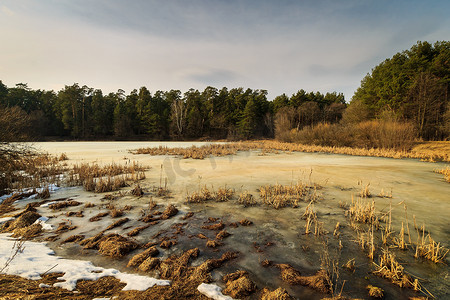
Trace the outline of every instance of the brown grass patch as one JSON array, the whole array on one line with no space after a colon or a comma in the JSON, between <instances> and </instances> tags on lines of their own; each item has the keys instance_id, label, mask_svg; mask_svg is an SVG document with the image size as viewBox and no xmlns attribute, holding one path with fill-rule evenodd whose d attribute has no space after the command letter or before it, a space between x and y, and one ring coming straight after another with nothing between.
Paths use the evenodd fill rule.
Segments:
<instances>
[{"instance_id":1,"label":"brown grass patch","mask_svg":"<svg viewBox=\"0 0 450 300\"><path fill-rule=\"evenodd\" d=\"M156 268L160 265L160 258L150 257L146 259L138 266L138 269L144 272L147 272Z\"/></svg>"},{"instance_id":2,"label":"brown grass patch","mask_svg":"<svg viewBox=\"0 0 450 300\"><path fill-rule=\"evenodd\" d=\"M221 222L215 224L202 226L203 229L212 230L220 230L224 229L225 225Z\"/></svg>"},{"instance_id":3,"label":"brown grass patch","mask_svg":"<svg viewBox=\"0 0 450 300\"><path fill-rule=\"evenodd\" d=\"M292 285L301 285L310 287L318 291L325 293L331 293L331 288L329 285L329 278L327 272L324 270L319 270L315 275L309 276L301 276L301 273L288 264L279 264L275 265L281 270L281 276L282 280Z\"/></svg>"},{"instance_id":4,"label":"brown grass patch","mask_svg":"<svg viewBox=\"0 0 450 300\"><path fill-rule=\"evenodd\" d=\"M63 201L59 202L49 205L49 208L53 210L58 210L64 208L73 206L77 206L81 204L80 202L73 200L69 200L67 201Z\"/></svg>"},{"instance_id":5,"label":"brown grass patch","mask_svg":"<svg viewBox=\"0 0 450 300\"><path fill-rule=\"evenodd\" d=\"M240 224L243 226L250 226L254 223L253 222L247 219L243 219L239 221L239 225Z\"/></svg>"},{"instance_id":6,"label":"brown grass patch","mask_svg":"<svg viewBox=\"0 0 450 300\"><path fill-rule=\"evenodd\" d=\"M11 220L5 223L1 226L1 232L11 232L17 229L19 229L27 227L33 224L41 215L33 211L28 211L18 216L16 220Z\"/></svg>"},{"instance_id":7,"label":"brown grass patch","mask_svg":"<svg viewBox=\"0 0 450 300\"><path fill-rule=\"evenodd\" d=\"M257 202L253 195L247 191L244 191L239 195L238 200L239 203L244 205L245 207L257 205Z\"/></svg>"},{"instance_id":8,"label":"brown grass patch","mask_svg":"<svg viewBox=\"0 0 450 300\"><path fill-rule=\"evenodd\" d=\"M151 226L151 224L149 224L135 228L129 232L126 234L131 237L134 236L138 235L140 232Z\"/></svg>"},{"instance_id":9,"label":"brown grass patch","mask_svg":"<svg viewBox=\"0 0 450 300\"><path fill-rule=\"evenodd\" d=\"M290 300L295 299L291 297L284 288L283 288L280 287L273 291L271 291L267 288L264 288L261 293L261 300Z\"/></svg>"},{"instance_id":10,"label":"brown grass patch","mask_svg":"<svg viewBox=\"0 0 450 300\"><path fill-rule=\"evenodd\" d=\"M102 212L100 213L99 213L96 215L90 218L89 219L90 222L95 222L110 214L107 212Z\"/></svg>"},{"instance_id":11,"label":"brown grass patch","mask_svg":"<svg viewBox=\"0 0 450 300\"><path fill-rule=\"evenodd\" d=\"M125 223L129 221L129 218L125 217L125 218L120 219L116 221L110 225L104 230L110 230L119 226L120 226Z\"/></svg>"},{"instance_id":12,"label":"brown grass patch","mask_svg":"<svg viewBox=\"0 0 450 300\"><path fill-rule=\"evenodd\" d=\"M305 201L309 202L317 199L316 191L317 185L309 186L299 181L296 184L284 185L279 184L262 186L259 189L260 194L260 198L264 204L274 207L276 209L283 207L289 206L293 207L297 207L300 201Z\"/></svg>"},{"instance_id":13,"label":"brown grass patch","mask_svg":"<svg viewBox=\"0 0 450 300\"><path fill-rule=\"evenodd\" d=\"M450 167L446 166L448 167L441 169L435 169L434 172L444 175L444 179L448 182L450 183Z\"/></svg>"},{"instance_id":14,"label":"brown grass patch","mask_svg":"<svg viewBox=\"0 0 450 300\"><path fill-rule=\"evenodd\" d=\"M168 219L174 216L178 213L178 209L172 204L169 204L163 212L160 218L162 220Z\"/></svg>"},{"instance_id":15,"label":"brown grass patch","mask_svg":"<svg viewBox=\"0 0 450 300\"><path fill-rule=\"evenodd\" d=\"M76 242L80 242L80 241L84 240L85 236L83 235L72 235L61 242L62 244L67 243Z\"/></svg>"},{"instance_id":16,"label":"brown grass patch","mask_svg":"<svg viewBox=\"0 0 450 300\"><path fill-rule=\"evenodd\" d=\"M26 227L14 229L12 236L12 237L17 238L21 237L27 239L29 239L37 236L41 234L42 230L42 225L40 224L34 224Z\"/></svg>"},{"instance_id":17,"label":"brown grass patch","mask_svg":"<svg viewBox=\"0 0 450 300\"><path fill-rule=\"evenodd\" d=\"M395 255L387 250L383 250L383 252L379 259L379 264L374 263L375 267L375 271L373 271L374 274L383 278L387 279L394 284L400 287L410 287L417 286L409 275L405 274L403 266L400 265L395 258Z\"/></svg>"},{"instance_id":18,"label":"brown grass patch","mask_svg":"<svg viewBox=\"0 0 450 300\"><path fill-rule=\"evenodd\" d=\"M370 285L369 285L365 288L367 288L369 296L371 297L378 298L383 298L384 294L384 293L383 289Z\"/></svg>"},{"instance_id":19,"label":"brown grass patch","mask_svg":"<svg viewBox=\"0 0 450 300\"><path fill-rule=\"evenodd\" d=\"M110 235L99 241L98 245L99 253L103 255L118 258L122 257L138 247L137 243L119 235Z\"/></svg>"},{"instance_id":20,"label":"brown grass patch","mask_svg":"<svg viewBox=\"0 0 450 300\"><path fill-rule=\"evenodd\" d=\"M149 248L138 254L137 254L130 259L127 265L127 267L136 267L140 265L147 259L150 257L153 257L158 255L159 254L159 250L155 247L151 247Z\"/></svg>"},{"instance_id":21,"label":"brown grass patch","mask_svg":"<svg viewBox=\"0 0 450 300\"><path fill-rule=\"evenodd\" d=\"M237 272L229 274L223 277L223 281L226 281L226 286L222 293L229 295L233 298L242 298L248 296L256 291L257 287L249 278L248 272L244 271L237 271Z\"/></svg>"}]
</instances>

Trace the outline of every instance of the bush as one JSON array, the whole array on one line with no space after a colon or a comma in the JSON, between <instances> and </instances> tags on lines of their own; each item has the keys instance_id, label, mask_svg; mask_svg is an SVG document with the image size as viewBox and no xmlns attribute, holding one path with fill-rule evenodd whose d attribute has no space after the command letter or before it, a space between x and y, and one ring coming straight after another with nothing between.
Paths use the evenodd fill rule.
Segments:
<instances>
[{"instance_id":1,"label":"bush","mask_svg":"<svg viewBox=\"0 0 450 300\"><path fill-rule=\"evenodd\" d=\"M354 147L372 149L370 148L392 149L400 151L410 150L417 136L416 130L411 123L392 120L374 120L351 124L336 124L320 123L314 126L309 126L305 127L301 130L293 129L289 132L285 132L278 138L286 142L286 140L306 144L337 147Z\"/></svg>"}]
</instances>

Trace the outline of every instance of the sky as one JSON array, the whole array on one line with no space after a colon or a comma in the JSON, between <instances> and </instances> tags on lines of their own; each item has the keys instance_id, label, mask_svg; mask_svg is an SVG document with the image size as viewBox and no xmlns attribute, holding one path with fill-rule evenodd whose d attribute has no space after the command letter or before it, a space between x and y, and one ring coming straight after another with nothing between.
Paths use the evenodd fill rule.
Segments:
<instances>
[{"instance_id":1,"label":"sky","mask_svg":"<svg viewBox=\"0 0 450 300\"><path fill-rule=\"evenodd\" d=\"M450 1L390 0L204 0L0 0L0 80L9 87L26 82L31 89L59 90L74 83L100 89L106 94L121 89L128 93L145 85L150 91L178 89L184 92L191 88L202 90L207 86L232 88L237 87L268 90L268 100L284 93L289 96L299 90L343 93L348 102L363 78L374 67L396 53L408 49L418 41L436 42L450 39Z\"/></svg>"}]
</instances>

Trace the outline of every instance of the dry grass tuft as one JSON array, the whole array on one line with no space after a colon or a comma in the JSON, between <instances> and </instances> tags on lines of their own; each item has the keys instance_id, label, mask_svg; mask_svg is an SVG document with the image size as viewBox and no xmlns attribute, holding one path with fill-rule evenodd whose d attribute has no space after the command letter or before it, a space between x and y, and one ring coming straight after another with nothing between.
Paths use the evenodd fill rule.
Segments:
<instances>
[{"instance_id":1,"label":"dry grass tuft","mask_svg":"<svg viewBox=\"0 0 450 300\"><path fill-rule=\"evenodd\" d=\"M131 190L131 194L138 197L142 197L144 194L143 190L140 186L139 184L135 184L137 185Z\"/></svg>"},{"instance_id":2,"label":"dry grass tuft","mask_svg":"<svg viewBox=\"0 0 450 300\"><path fill-rule=\"evenodd\" d=\"M435 263L440 263L444 262L445 258L450 250L442 246L433 239L429 233L425 238L425 226L422 226L422 235L418 234L418 241L416 247L415 257L417 258L421 257L429 260Z\"/></svg>"},{"instance_id":3,"label":"dry grass tuft","mask_svg":"<svg viewBox=\"0 0 450 300\"><path fill-rule=\"evenodd\" d=\"M125 217L125 218L120 219L116 221L110 225L104 230L110 230L119 226L120 226L125 223L129 221L129 218Z\"/></svg>"},{"instance_id":4,"label":"dry grass tuft","mask_svg":"<svg viewBox=\"0 0 450 300\"><path fill-rule=\"evenodd\" d=\"M257 205L257 202L253 195L247 191L244 191L239 195L238 200L239 203L244 205L245 207Z\"/></svg>"},{"instance_id":5,"label":"dry grass tuft","mask_svg":"<svg viewBox=\"0 0 450 300\"><path fill-rule=\"evenodd\" d=\"M105 237L105 238L99 241L98 245L99 253L103 255L118 258L122 257L138 247L137 243L124 237L119 235L114 234Z\"/></svg>"},{"instance_id":6,"label":"dry grass tuft","mask_svg":"<svg viewBox=\"0 0 450 300\"><path fill-rule=\"evenodd\" d=\"M368 289L368 293L370 297L379 298L383 298L384 294L384 292L381 288L370 285L369 284L366 288Z\"/></svg>"},{"instance_id":7,"label":"dry grass tuft","mask_svg":"<svg viewBox=\"0 0 450 300\"><path fill-rule=\"evenodd\" d=\"M374 274L383 278L386 278L394 284L400 287L410 287L417 286L417 283L414 283L411 277L404 272L404 268L396 260L394 254L385 249L384 249L382 254L379 259L379 264L374 263L375 267L375 271L373 271Z\"/></svg>"},{"instance_id":8,"label":"dry grass tuft","mask_svg":"<svg viewBox=\"0 0 450 300\"><path fill-rule=\"evenodd\" d=\"M261 300L289 300L293 299L284 288L282 288L280 287L273 291L271 291L267 288L264 288L261 293Z\"/></svg>"},{"instance_id":9,"label":"dry grass tuft","mask_svg":"<svg viewBox=\"0 0 450 300\"><path fill-rule=\"evenodd\" d=\"M57 210L68 207L72 206L76 206L81 205L81 203L77 201L73 200L69 200L67 201L63 201L59 202L49 205L49 208L53 210Z\"/></svg>"},{"instance_id":10,"label":"dry grass tuft","mask_svg":"<svg viewBox=\"0 0 450 300\"><path fill-rule=\"evenodd\" d=\"M149 248L138 254L137 254L130 259L127 265L127 267L136 267L140 265L146 260L150 257L154 257L158 255L159 254L159 250L155 247L151 247Z\"/></svg>"},{"instance_id":11,"label":"dry grass tuft","mask_svg":"<svg viewBox=\"0 0 450 300\"><path fill-rule=\"evenodd\" d=\"M95 222L110 214L107 212L102 212L100 213L99 213L96 215L90 218L89 219L90 222Z\"/></svg>"},{"instance_id":12,"label":"dry grass tuft","mask_svg":"<svg viewBox=\"0 0 450 300\"><path fill-rule=\"evenodd\" d=\"M274 207L276 209L283 207L289 206L293 207L297 207L300 201L305 201L309 202L316 199L316 186L309 186L299 181L296 184L284 185L279 184L262 186L259 189L260 194L260 198L264 204Z\"/></svg>"},{"instance_id":13,"label":"dry grass tuft","mask_svg":"<svg viewBox=\"0 0 450 300\"><path fill-rule=\"evenodd\" d=\"M226 187L226 186L224 187L219 187L217 191L217 192L214 193L214 200L218 202L224 202L232 199L232 198L234 194L234 190Z\"/></svg>"},{"instance_id":14,"label":"dry grass tuft","mask_svg":"<svg viewBox=\"0 0 450 300\"><path fill-rule=\"evenodd\" d=\"M434 172L444 175L445 180L450 183L450 167L446 166L448 167L441 169L435 169Z\"/></svg>"},{"instance_id":15,"label":"dry grass tuft","mask_svg":"<svg viewBox=\"0 0 450 300\"><path fill-rule=\"evenodd\" d=\"M331 288L329 285L329 280L327 272L324 270L319 270L315 275L309 276L302 276L300 272L288 264L279 264L275 265L281 270L281 276L282 280L289 284L294 285L300 285L307 286L324 293L331 293Z\"/></svg>"},{"instance_id":16,"label":"dry grass tuft","mask_svg":"<svg viewBox=\"0 0 450 300\"><path fill-rule=\"evenodd\" d=\"M67 183L70 185L75 186L79 185L83 186L86 191L92 191L97 193L101 193L115 191L128 185L126 181L133 181L135 182L139 180L145 179L145 171L146 169L135 162L132 164L123 166L113 163L108 165L101 166L97 164L88 164L74 165L68 174Z\"/></svg>"},{"instance_id":17,"label":"dry grass tuft","mask_svg":"<svg viewBox=\"0 0 450 300\"><path fill-rule=\"evenodd\" d=\"M226 286L222 293L229 295L233 298L242 298L250 295L255 292L257 288L255 284L249 279L249 274L245 271L237 271L237 272L224 276L223 280L226 282Z\"/></svg>"}]
</instances>

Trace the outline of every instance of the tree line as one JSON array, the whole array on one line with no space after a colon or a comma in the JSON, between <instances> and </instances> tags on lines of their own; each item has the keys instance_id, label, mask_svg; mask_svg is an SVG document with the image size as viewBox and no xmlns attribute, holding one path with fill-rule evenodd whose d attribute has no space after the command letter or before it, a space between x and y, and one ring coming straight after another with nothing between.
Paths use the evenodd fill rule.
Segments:
<instances>
[{"instance_id":1,"label":"tree line","mask_svg":"<svg viewBox=\"0 0 450 300\"><path fill-rule=\"evenodd\" d=\"M102 90L76 84L66 86L58 92L41 90L32 90L25 84L20 83L10 89L0 81L0 108L5 109L15 109L14 114L22 115L21 120L27 120L28 127L20 121L22 131L36 137L56 136L76 139L115 138L137 138L157 140L171 139L176 140L205 138L222 139L242 139L274 137L274 115L285 106L303 109L302 122L337 120L346 106L344 96L335 92L325 94L301 91L289 97L284 94L271 101L267 100L267 91L238 88L229 89L225 87L219 89L209 86L202 91L191 89L184 93L178 90L158 91L152 94L146 87L131 91L127 96L123 90L104 95ZM335 109L336 105L340 107L339 111Z\"/></svg>"}]
</instances>

